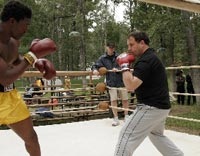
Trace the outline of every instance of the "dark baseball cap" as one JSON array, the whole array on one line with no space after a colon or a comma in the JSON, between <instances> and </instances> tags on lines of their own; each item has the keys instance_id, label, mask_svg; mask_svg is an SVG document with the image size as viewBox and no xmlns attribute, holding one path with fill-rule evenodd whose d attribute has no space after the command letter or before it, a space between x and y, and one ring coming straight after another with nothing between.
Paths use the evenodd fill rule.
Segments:
<instances>
[{"instance_id":1,"label":"dark baseball cap","mask_svg":"<svg viewBox=\"0 0 200 156\"><path fill-rule=\"evenodd\" d=\"M107 45L107 47L113 47L114 48L115 47L115 43L111 42L108 42Z\"/></svg>"}]
</instances>

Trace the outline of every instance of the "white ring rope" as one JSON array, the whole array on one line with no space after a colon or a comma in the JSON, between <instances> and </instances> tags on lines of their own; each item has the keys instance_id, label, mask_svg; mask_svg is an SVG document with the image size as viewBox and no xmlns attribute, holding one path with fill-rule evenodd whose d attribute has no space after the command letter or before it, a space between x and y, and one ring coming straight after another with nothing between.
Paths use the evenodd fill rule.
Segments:
<instances>
[{"instance_id":1,"label":"white ring rope","mask_svg":"<svg viewBox=\"0 0 200 156\"><path fill-rule=\"evenodd\" d=\"M191 118L187 118L175 116L167 116L170 118L182 120L188 121L199 122L200 122L200 120Z\"/></svg>"},{"instance_id":2,"label":"white ring rope","mask_svg":"<svg viewBox=\"0 0 200 156\"><path fill-rule=\"evenodd\" d=\"M81 88L69 89L65 89L51 90L46 90L34 91L30 91L28 92L35 93L56 93L63 92L78 91L82 91L82 92L94 90L96 89L93 87L84 87L86 88ZM27 91L20 91L21 94L27 93Z\"/></svg>"},{"instance_id":3,"label":"white ring rope","mask_svg":"<svg viewBox=\"0 0 200 156\"><path fill-rule=\"evenodd\" d=\"M200 120L191 118L187 118L175 116L168 115L170 116L167 117L180 120L191 121L196 122L200 122ZM127 111L134 112L134 110L133 109L125 108L118 107L114 106L109 106L110 108L114 108L115 109Z\"/></svg>"},{"instance_id":4,"label":"white ring rope","mask_svg":"<svg viewBox=\"0 0 200 156\"><path fill-rule=\"evenodd\" d=\"M45 113L57 113L55 112L60 113L58 112L62 113L67 111L68 112L79 110L89 110L97 108L97 106L93 106L89 107L83 107L75 108L61 109L52 110L40 111L30 112L34 114Z\"/></svg>"},{"instance_id":5,"label":"white ring rope","mask_svg":"<svg viewBox=\"0 0 200 156\"><path fill-rule=\"evenodd\" d=\"M171 67L167 67L164 69L168 70L181 69L200 69L200 65L192 65L190 66L183 66Z\"/></svg>"},{"instance_id":6,"label":"white ring rope","mask_svg":"<svg viewBox=\"0 0 200 156\"><path fill-rule=\"evenodd\" d=\"M179 95L192 96L200 96L200 94L195 94L185 93L173 92L169 92L170 94L175 95Z\"/></svg>"},{"instance_id":7,"label":"white ring rope","mask_svg":"<svg viewBox=\"0 0 200 156\"><path fill-rule=\"evenodd\" d=\"M90 111L94 109L98 108L98 104L97 106L85 107L74 108L62 109L53 110L45 111L39 111L31 112L32 115L42 113L50 113L48 112L55 113L64 113L68 112L67 113L79 111L79 110L82 111ZM174 119L189 121L196 122L200 122L200 120L191 118L186 118L182 117L174 116L169 115L168 117ZM115 109L127 111L134 112L134 111L135 110L131 109L112 106L108 106Z\"/></svg>"}]
</instances>

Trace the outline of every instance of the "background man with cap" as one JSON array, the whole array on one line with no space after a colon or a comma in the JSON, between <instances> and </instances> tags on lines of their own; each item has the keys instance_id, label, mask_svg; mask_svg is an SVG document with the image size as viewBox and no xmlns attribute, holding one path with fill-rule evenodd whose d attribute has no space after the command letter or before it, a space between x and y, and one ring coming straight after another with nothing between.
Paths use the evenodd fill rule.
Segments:
<instances>
[{"instance_id":1,"label":"background man with cap","mask_svg":"<svg viewBox=\"0 0 200 156\"><path fill-rule=\"evenodd\" d=\"M120 96L122 100L122 104L124 108L128 108L128 93L126 89L125 91L124 84L122 78L122 73L120 72L107 72L106 75L106 80L105 82L106 84L109 88L109 92L111 104L113 106L117 106L118 95L120 95ZM106 46L106 53L99 57L99 58L93 66L92 69L94 75L99 75L99 68L104 67L108 70L111 70L116 71L120 68L116 61L116 59L118 55L115 50L115 45L113 42L109 42ZM119 125L118 113L116 109L112 109L113 115L114 115L114 119L112 125L112 126L116 126ZM128 117L128 112L126 111L124 113L125 117L125 121Z\"/></svg>"},{"instance_id":2,"label":"background man with cap","mask_svg":"<svg viewBox=\"0 0 200 156\"><path fill-rule=\"evenodd\" d=\"M183 74L183 70L177 70L176 75L176 84L177 86L176 91L180 93L185 93L185 76ZM184 105L185 101L185 95L179 95L178 94L177 99L178 104L180 104Z\"/></svg>"}]
</instances>

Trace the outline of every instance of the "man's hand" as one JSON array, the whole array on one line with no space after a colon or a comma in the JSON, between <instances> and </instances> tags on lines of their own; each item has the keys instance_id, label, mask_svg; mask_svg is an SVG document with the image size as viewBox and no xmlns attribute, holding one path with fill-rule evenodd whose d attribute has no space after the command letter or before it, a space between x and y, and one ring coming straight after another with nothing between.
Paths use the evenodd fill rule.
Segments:
<instances>
[{"instance_id":1,"label":"man's hand","mask_svg":"<svg viewBox=\"0 0 200 156\"><path fill-rule=\"evenodd\" d=\"M94 71L93 69L93 75L97 75L98 76L99 75L99 71L95 69Z\"/></svg>"}]
</instances>

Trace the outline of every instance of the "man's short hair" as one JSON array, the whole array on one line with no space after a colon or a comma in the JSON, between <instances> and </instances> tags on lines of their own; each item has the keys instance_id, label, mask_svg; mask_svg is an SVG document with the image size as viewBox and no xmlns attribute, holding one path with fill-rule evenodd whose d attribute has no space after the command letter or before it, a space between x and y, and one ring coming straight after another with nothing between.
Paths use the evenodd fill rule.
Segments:
<instances>
[{"instance_id":1,"label":"man's short hair","mask_svg":"<svg viewBox=\"0 0 200 156\"><path fill-rule=\"evenodd\" d=\"M138 31L134 31L136 32L131 32L128 36L128 38L132 37L136 39L134 40L139 43L142 39L143 40L145 44L149 45L150 41L148 35L144 32Z\"/></svg>"},{"instance_id":2,"label":"man's short hair","mask_svg":"<svg viewBox=\"0 0 200 156\"><path fill-rule=\"evenodd\" d=\"M26 6L18 1L12 0L13 1L9 1L4 7L2 12L1 13L1 21L3 22L7 21L11 18L13 18L18 22L23 19L27 18L31 19L32 15L32 13L31 9Z\"/></svg>"}]
</instances>

